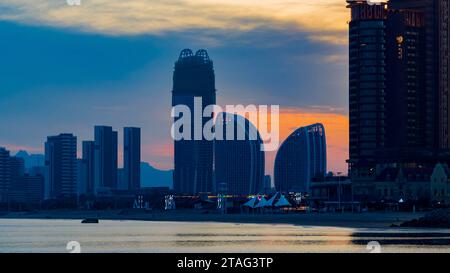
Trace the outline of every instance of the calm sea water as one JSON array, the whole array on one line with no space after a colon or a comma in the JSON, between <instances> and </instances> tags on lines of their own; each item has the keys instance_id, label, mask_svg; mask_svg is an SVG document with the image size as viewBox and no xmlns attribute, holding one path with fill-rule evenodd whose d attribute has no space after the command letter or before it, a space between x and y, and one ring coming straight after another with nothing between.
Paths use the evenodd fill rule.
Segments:
<instances>
[{"instance_id":1,"label":"calm sea water","mask_svg":"<svg viewBox=\"0 0 450 273\"><path fill-rule=\"evenodd\" d=\"M450 230L394 229L361 229L326 227L285 225L249 224L181 222L114 221L102 221L98 224L81 224L79 220L46 220L0 219L0 252L68 252L66 248L68 241L76 241L80 243L82 252L370 252L366 248L369 241L377 241L381 247L381 252L450 252Z\"/></svg>"}]
</instances>

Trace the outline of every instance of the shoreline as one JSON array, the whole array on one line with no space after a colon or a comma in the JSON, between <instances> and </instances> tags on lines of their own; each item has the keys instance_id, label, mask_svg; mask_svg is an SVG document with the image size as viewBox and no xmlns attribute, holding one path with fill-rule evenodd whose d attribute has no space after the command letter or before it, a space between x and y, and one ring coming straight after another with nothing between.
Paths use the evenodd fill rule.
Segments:
<instances>
[{"instance_id":1,"label":"shoreline","mask_svg":"<svg viewBox=\"0 0 450 273\"><path fill-rule=\"evenodd\" d=\"M48 219L61 220L82 220L88 218L96 218L100 220L139 221L182 222L210 222L244 224L288 224L302 226L338 227L353 228L392 228L391 225L398 225L406 221L421 217L425 214L421 212L378 212L356 213L301 213L279 214L228 214L202 213L198 211L190 210L185 210L165 212L155 211L146 212L139 210L109 210L93 211L71 210L53 210L51 211L25 212L12 212L0 214L0 221L3 219L40 219L44 220Z\"/></svg>"}]
</instances>

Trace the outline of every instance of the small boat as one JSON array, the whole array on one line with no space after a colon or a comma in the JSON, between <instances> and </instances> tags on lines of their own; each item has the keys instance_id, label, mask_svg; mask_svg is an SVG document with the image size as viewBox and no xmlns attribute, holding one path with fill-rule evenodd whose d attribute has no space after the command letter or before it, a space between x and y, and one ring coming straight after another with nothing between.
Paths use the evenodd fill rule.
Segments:
<instances>
[{"instance_id":1,"label":"small boat","mask_svg":"<svg viewBox=\"0 0 450 273\"><path fill-rule=\"evenodd\" d=\"M99 223L99 219L97 218L85 218L87 219L83 219L81 222L81 223L86 224L86 223L89 224L95 223Z\"/></svg>"}]
</instances>

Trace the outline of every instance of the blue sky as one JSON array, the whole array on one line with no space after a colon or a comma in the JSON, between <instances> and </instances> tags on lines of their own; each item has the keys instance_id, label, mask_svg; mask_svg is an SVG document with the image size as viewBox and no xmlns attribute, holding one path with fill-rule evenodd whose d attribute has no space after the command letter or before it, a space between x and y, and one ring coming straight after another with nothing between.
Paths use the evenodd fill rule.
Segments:
<instances>
[{"instance_id":1,"label":"blue sky","mask_svg":"<svg viewBox=\"0 0 450 273\"><path fill-rule=\"evenodd\" d=\"M173 1L171 5L159 0L152 1L136 0L126 2L97 0L84 0L79 8L67 6L63 0L36 1L4 0L0 4L0 51L2 56L0 64L0 123L3 128L0 133L0 146L5 146L14 151L25 148L32 152L42 152L46 136L66 132L74 133L80 140L93 139L93 125L111 125L121 133L123 126L142 126L143 159L160 168L170 168L172 163L170 132L170 111L173 64L182 48L207 49L215 67L218 104L279 104L282 109L316 115L319 123L321 116L330 114L345 118L347 111L347 53L345 21L347 11L343 1L327 0L316 1L312 4L306 1L266 1L260 7L252 0L245 4L235 1ZM330 170L343 171L347 141L340 133L327 132L333 145L329 148ZM329 17L319 16L318 11L329 13ZM272 163L269 155L267 165L269 170ZM245 12L250 7L256 8Z\"/></svg>"}]
</instances>

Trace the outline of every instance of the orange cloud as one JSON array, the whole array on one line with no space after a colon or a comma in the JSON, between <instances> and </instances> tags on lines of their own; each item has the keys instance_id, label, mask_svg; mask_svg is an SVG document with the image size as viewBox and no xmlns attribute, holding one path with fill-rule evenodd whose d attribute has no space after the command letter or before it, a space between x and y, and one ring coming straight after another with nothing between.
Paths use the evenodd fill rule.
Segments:
<instances>
[{"instance_id":1,"label":"orange cloud","mask_svg":"<svg viewBox=\"0 0 450 273\"><path fill-rule=\"evenodd\" d=\"M279 146L292 132L301 127L317 123L322 123L325 127L327 146L327 163L328 171L345 173L347 173L348 146L349 132L349 124L348 117L344 110L345 109L322 106L313 106L306 108L280 108L278 129L279 135ZM273 174L274 163L277 150L270 152L266 152L266 174ZM273 132L269 122L268 127L269 133L265 135L263 131L260 132L263 139L268 139L267 137ZM249 119L251 115L244 113L237 113ZM269 108L268 113L267 121L271 120ZM256 122L253 121L256 127Z\"/></svg>"},{"instance_id":2,"label":"orange cloud","mask_svg":"<svg viewBox=\"0 0 450 273\"><path fill-rule=\"evenodd\" d=\"M159 34L169 31L182 31L190 29L205 29L247 31L266 26L281 28L292 27L299 30L315 33L309 38L315 41L337 44L347 43L342 37L346 30L349 14L344 0L261 0L180 0L176 1L158 0L149 1L145 0L108 0L82 1L81 5L76 7L67 5L65 0L3 0L0 5L11 11L0 14L0 19L61 27L69 27L91 32L114 35Z\"/></svg>"},{"instance_id":3,"label":"orange cloud","mask_svg":"<svg viewBox=\"0 0 450 273\"><path fill-rule=\"evenodd\" d=\"M325 128L327 144L327 149L328 171L347 173L347 165L345 161L348 157L349 122L347 115L336 112L320 112L312 110L292 109L280 109L280 144L295 130L300 127L316 123L322 123ZM273 162L275 157L275 153L267 153L266 168L268 170L273 170Z\"/></svg>"},{"instance_id":4,"label":"orange cloud","mask_svg":"<svg viewBox=\"0 0 450 273\"><path fill-rule=\"evenodd\" d=\"M327 108L319 107L313 107L308 109L286 108L280 109L279 122L280 145L291 133L300 127L316 123L322 123L326 129L327 147L328 171L347 173L347 165L345 161L348 157L349 120L346 114L342 113L342 109ZM164 169L168 169L173 168L173 143L170 141L155 144L143 145L142 157L156 167ZM272 175L276 151L272 152L266 152L266 173Z\"/></svg>"}]
</instances>

